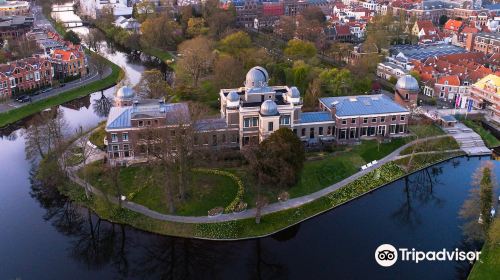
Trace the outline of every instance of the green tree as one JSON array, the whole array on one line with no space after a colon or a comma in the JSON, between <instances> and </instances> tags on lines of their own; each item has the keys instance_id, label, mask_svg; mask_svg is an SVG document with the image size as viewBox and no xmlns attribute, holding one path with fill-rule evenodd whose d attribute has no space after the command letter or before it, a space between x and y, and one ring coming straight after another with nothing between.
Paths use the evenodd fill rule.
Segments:
<instances>
[{"instance_id":1,"label":"green tree","mask_svg":"<svg viewBox=\"0 0 500 280\"><path fill-rule=\"evenodd\" d=\"M334 68L325 70L321 73L319 77L321 81L326 95L335 96L340 96L347 95L351 94L352 85L353 83L351 74L348 69L341 69Z\"/></svg>"},{"instance_id":2,"label":"green tree","mask_svg":"<svg viewBox=\"0 0 500 280\"><path fill-rule=\"evenodd\" d=\"M194 37L202 35L206 35L208 33L209 29L206 25L205 20L202 18L189 18L188 22L187 23L187 28L186 32L190 37Z\"/></svg>"},{"instance_id":3,"label":"green tree","mask_svg":"<svg viewBox=\"0 0 500 280\"><path fill-rule=\"evenodd\" d=\"M449 19L447 15L441 15L439 18L439 24L440 26L444 26L445 24L448 20Z\"/></svg>"},{"instance_id":4,"label":"green tree","mask_svg":"<svg viewBox=\"0 0 500 280\"><path fill-rule=\"evenodd\" d=\"M81 40L79 36L72 30L70 30L66 32L64 36L64 40L69 41L74 44L80 44L81 42Z\"/></svg>"},{"instance_id":5,"label":"green tree","mask_svg":"<svg viewBox=\"0 0 500 280\"><path fill-rule=\"evenodd\" d=\"M252 42L250 37L246 32L242 31L239 31L234 33L230 34L223 38L220 42L219 48L223 51L229 53L233 55L237 55L241 54L242 51L251 47L252 46Z\"/></svg>"},{"instance_id":6,"label":"green tree","mask_svg":"<svg viewBox=\"0 0 500 280\"><path fill-rule=\"evenodd\" d=\"M266 139L260 143L256 156L256 167L255 174L259 174L263 183L272 186L276 186L280 188L288 188L294 185L299 178L305 159L305 153L303 144L297 136L288 128L283 127L274 132Z\"/></svg>"},{"instance_id":7,"label":"green tree","mask_svg":"<svg viewBox=\"0 0 500 280\"><path fill-rule=\"evenodd\" d=\"M295 60L298 59L310 59L316 56L317 52L317 50L313 43L305 41L298 39L293 39L288 42L286 47L284 51L285 55Z\"/></svg>"}]
</instances>

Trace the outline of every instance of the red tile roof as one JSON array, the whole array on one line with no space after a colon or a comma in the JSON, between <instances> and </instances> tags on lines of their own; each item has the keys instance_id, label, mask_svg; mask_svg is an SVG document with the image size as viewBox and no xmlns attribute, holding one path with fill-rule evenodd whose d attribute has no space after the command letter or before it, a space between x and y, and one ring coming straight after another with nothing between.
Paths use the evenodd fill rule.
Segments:
<instances>
[{"instance_id":1,"label":"red tile roof","mask_svg":"<svg viewBox=\"0 0 500 280\"><path fill-rule=\"evenodd\" d=\"M445 84L453 86L460 86L460 80L457 75L452 75L448 76L443 76L439 78L438 79L437 84Z\"/></svg>"},{"instance_id":2,"label":"red tile roof","mask_svg":"<svg viewBox=\"0 0 500 280\"><path fill-rule=\"evenodd\" d=\"M450 19L445 23L444 28L444 29L454 31L458 31L462 25L462 21Z\"/></svg>"}]
</instances>

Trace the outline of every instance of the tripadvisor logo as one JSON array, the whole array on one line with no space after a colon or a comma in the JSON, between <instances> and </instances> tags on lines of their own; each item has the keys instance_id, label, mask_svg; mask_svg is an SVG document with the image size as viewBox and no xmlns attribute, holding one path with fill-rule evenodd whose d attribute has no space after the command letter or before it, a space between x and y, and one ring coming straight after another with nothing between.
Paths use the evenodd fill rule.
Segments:
<instances>
[{"instance_id":1,"label":"tripadvisor logo","mask_svg":"<svg viewBox=\"0 0 500 280\"><path fill-rule=\"evenodd\" d=\"M375 260L380 266L389 267L393 265L398 261L398 256L400 261L407 261L417 263L424 261L478 261L481 251L462 251L456 248L455 250L451 251L444 249L437 251L419 251L414 248L410 249L406 248L401 248L397 249L393 246L389 244L382 244L375 251Z\"/></svg>"},{"instance_id":2,"label":"tripadvisor logo","mask_svg":"<svg viewBox=\"0 0 500 280\"><path fill-rule=\"evenodd\" d=\"M389 267L395 264L398 259L398 253L395 247L389 244L382 244L376 249L375 254L375 259L379 265L383 266L384 267Z\"/></svg>"}]
</instances>

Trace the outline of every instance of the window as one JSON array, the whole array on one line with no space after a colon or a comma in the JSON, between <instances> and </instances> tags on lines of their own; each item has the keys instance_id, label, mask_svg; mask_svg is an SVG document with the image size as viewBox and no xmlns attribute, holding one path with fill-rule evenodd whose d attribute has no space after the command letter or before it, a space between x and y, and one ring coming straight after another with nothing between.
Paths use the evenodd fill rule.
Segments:
<instances>
[{"instance_id":1,"label":"window","mask_svg":"<svg viewBox=\"0 0 500 280\"><path fill-rule=\"evenodd\" d=\"M130 151L124 151L124 157L130 157Z\"/></svg>"},{"instance_id":2,"label":"window","mask_svg":"<svg viewBox=\"0 0 500 280\"><path fill-rule=\"evenodd\" d=\"M112 142L118 142L118 138L116 133L112 133L111 136Z\"/></svg>"},{"instance_id":3,"label":"window","mask_svg":"<svg viewBox=\"0 0 500 280\"><path fill-rule=\"evenodd\" d=\"M274 123L273 122L269 122L268 125L268 131L273 131L273 125Z\"/></svg>"},{"instance_id":4,"label":"window","mask_svg":"<svg viewBox=\"0 0 500 280\"><path fill-rule=\"evenodd\" d=\"M298 136L297 133L297 129L293 129L293 133Z\"/></svg>"},{"instance_id":5,"label":"window","mask_svg":"<svg viewBox=\"0 0 500 280\"><path fill-rule=\"evenodd\" d=\"M371 127L368 128L368 136L375 136L376 134L376 127L371 126Z\"/></svg>"},{"instance_id":6,"label":"window","mask_svg":"<svg viewBox=\"0 0 500 280\"><path fill-rule=\"evenodd\" d=\"M280 125L289 125L290 123L290 115L283 115L282 117L281 115L280 121Z\"/></svg>"},{"instance_id":7,"label":"window","mask_svg":"<svg viewBox=\"0 0 500 280\"><path fill-rule=\"evenodd\" d=\"M401 115L400 118L401 121L404 121L405 119L405 115Z\"/></svg>"},{"instance_id":8,"label":"window","mask_svg":"<svg viewBox=\"0 0 500 280\"><path fill-rule=\"evenodd\" d=\"M392 121L396 121L396 117L394 114L391 118Z\"/></svg>"},{"instance_id":9,"label":"window","mask_svg":"<svg viewBox=\"0 0 500 280\"><path fill-rule=\"evenodd\" d=\"M250 125L251 119L249 118L244 118L244 122L243 126L246 128L250 127Z\"/></svg>"},{"instance_id":10,"label":"window","mask_svg":"<svg viewBox=\"0 0 500 280\"><path fill-rule=\"evenodd\" d=\"M343 125L347 124L347 120L346 119L342 119L342 123Z\"/></svg>"},{"instance_id":11,"label":"window","mask_svg":"<svg viewBox=\"0 0 500 280\"><path fill-rule=\"evenodd\" d=\"M380 122L385 122L385 117L381 117L380 120Z\"/></svg>"},{"instance_id":12,"label":"window","mask_svg":"<svg viewBox=\"0 0 500 280\"><path fill-rule=\"evenodd\" d=\"M341 129L339 132L339 139L346 139L347 137L346 129Z\"/></svg>"},{"instance_id":13,"label":"window","mask_svg":"<svg viewBox=\"0 0 500 280\"><path fill-rule=\"evenodd\" d=\"M248 136L244 136L246 137L243 137L243 145L248 145L250 141L250 138Z\"/></svg>"},{"instance_id":14,"label":"window","mask_svg":"<svg viewBox=\"0 0 500 280\"><path fill-rule=\"evenodd\" d=\"M146 126L151 126L151 122L149 119L146 123Z\"/></svg>"},{"instance_id":15,"label":"window","mask_svg":"<svg viewBox=\"0 0 500 280\"><path fill-rule=\"evenodd\" d=\"M306 132L306 130L307 129L303 128L301 130L301 136L305 136Z\"/></svg>"},{"instance_id":16,"label":"window","mask_svg":"<svg viewBox=\"0 0 500 280\"><path fill-rule=\"evenodd\" d=\"M114 151L118 151L119 149L119 145L112 145L112 150Z\"/></svg>"},{"instance_id":17,"label":"window","mask_svg":"<svg viewBox=\"0 0 500 280\"><path fill-rule=\"evenodd\" d=\"M215 146L217 145L217 135L215 134L213 135L212 136L212 145Z\"/></svg>"},{"instance_id":18,"label":"window","mask_svg":"<svg viewBox=\"0 0 500 280\"><path fill-rule=\"evenodd\" d=\"M361 136L367 136L368 131L368 127L362 127L361 130Z\"/></svg>"},{"instance_id":19,"label":"window","mask_svg":"<svg viewBox=\"0 0 500 280\"><path fill-rule=\"evenodd\" d=\"M144 122L142 121L138 121L138 125L139 127L143 127L144 126Z\"/></svg>"},{"instance_id":20,"label":"window","mask_svg":"<svg viewBox=\"0 0 500 280\"><path fill-rule=\"evenodd\" d=\"M233 134L231 138L231 143L235 143L238 142L238 136L235 134Z\"/></svg>"},{"instance_id":21,"label":"window","mask_svg":"<svg viewBox=\"0 0 500 280\"><path fill-rule=\"evenodd\" d=\"M258 126L258 117L253 117L252 120L252 126L254 127Z\"/></svg>"},{"instance_id":22,"label":"window","mask_svg":"<svg viewBox=\"0 0 500 280\"><path fill-rule=\"evenodd\" d=\"M319 127L319 133L317 133L321 136L323 136L323 127Z\"/></svg>"},{"instance_id":23,"label":"window","mask_svg":"<svg viewBox=\"0 0 500 280\"><path fill-rule=\"evenodd\" d=\"M363 123L366 123L364 124L368 123L368 118L364 118L363 121Z\"/></svg>"},{"instance_id":24,"label":"window","mask_svg":"<svg viewBox=\"0 0 500 280\"><path fill-rule=\"evenodd\" d=\"M332 127L330 126L328 126L327 131L327 135L331 135L332 133Z\"/></svg>"},{"instance_id":25,"label":"window","mask_svg":"<svg viewBox=\"0 0 500 280\"><path fill-rule=\"evenodd\" d=\"M399 133L404 133L405 131L405 125L403 124L404 125L400 125L399 128Z\"/></svg>"},{"instance_id":26,"label":"window","mask_svg":"<svg viewBox=\"0 0 500 280\"><path fill-rule=\"evenodd\" d=\"M123 146L123 150L129 150L129 145L128 144L124 144Z\"/></svg>"},{"instance_id":27,"label":"window","mask_svg":"<svg viewBox=\"0 0 500 280\"><path fill-rule=\"evenodd\" d=\"M122 133L122 140L124 141L128 141L128 133Z\"/></svg>"},{"instance_id":28,"label":"window","mask_svg":"<svg viewBox=\"0 0 500 280\"><path fill-rule=\"evenodd\" d=\"M381 135L385 135L385 132L386 126L378 126L378 134Z\"/></svg>"},{"instance_id":29,"label":"window","mask_svg":"<svg viewBox=\"0 0 500 280\"><path fill-rule=\"evenodd\" d=\"M396 133L397 125L395 124L391 124L390 127L390 134L394 134Z\"/></svg>"},{"instance_id":30,"label":"window","mask_svg":"<svg viewBox=\"0 0 500 280\"><path fill-rule=\"evenodd\" d=\"M355 124L356 123L356 119L354 118L351 119L351 124Z\"/></svg>"},{"instance_id":31,"label":"window","mask_svg":"<svg viewBox=\"0 0 500 280\"><path fill-rule=\"evenodd\" d=\"M377 118L375 117L373 117L371 121L372 123L376 123L377 122Z\"/></svg>"}]
</instances>

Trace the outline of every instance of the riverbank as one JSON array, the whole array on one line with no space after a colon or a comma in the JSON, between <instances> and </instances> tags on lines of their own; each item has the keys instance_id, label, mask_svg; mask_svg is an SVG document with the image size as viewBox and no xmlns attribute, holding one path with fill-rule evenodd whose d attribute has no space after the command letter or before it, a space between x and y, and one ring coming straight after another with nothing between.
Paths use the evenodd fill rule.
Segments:
<instances>
[{"instance_id":1,"label":"riverbank","mask_svg":"<svg viewBox=\"0 0 500 280\"><path fill-rule=\"evenodd\" d=\"M481 251L480 260L475 263L469 275L468 280L496 279L500 279L500 245L494 246L487 242L483 247Z\"/></svg>"},{"instance_id":2,"label":"riverbank","mask_svg":"<svg viewBox=\"0 0 500 280\"><path fill-rule=\"evenodd\" d=\"M78 203L95 211L98 216L113 222L127 224L140 229L161 234L174 236L216 240L237 240L267 236L297 224L362 196L410 174L445 160L465 154L461 152L454 151L450 153L443 152L434 154L430 157L423 157L415 156L414 161L426 160L413 165L416 167L407 172L400 166L391 160L378 167L365 172L360 172L335 185L335 191L323 190L311 195L282 203L276 203L266 206L262 211L262 216L259 224L255 223L255 209L251 209L241 213L226 214L216 217L187 217L164 215L153 211L141 205L126 201L119 208L117 198L106 195L97 190L97 195L93 195L91 199L85 199L83 188L77 187L73 184L60 190L66 195ZM286 202L292 206L279 210Z\"/></svg>"}]
</instances>

